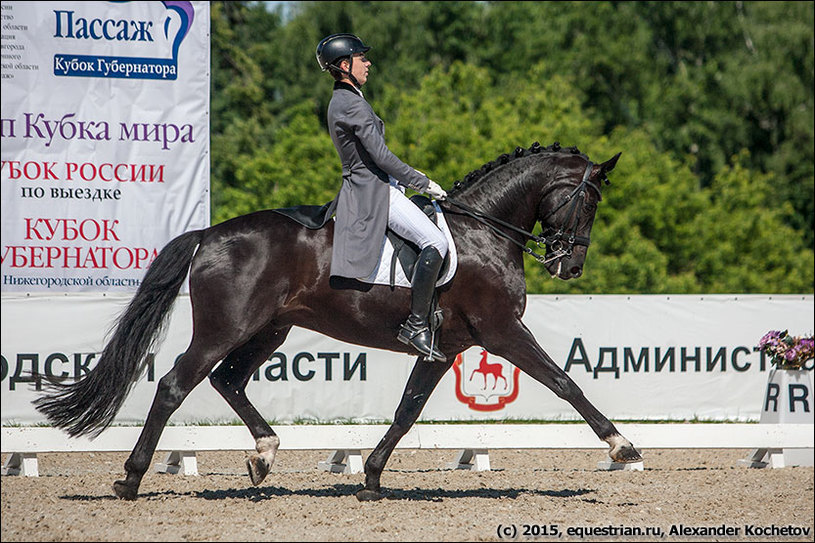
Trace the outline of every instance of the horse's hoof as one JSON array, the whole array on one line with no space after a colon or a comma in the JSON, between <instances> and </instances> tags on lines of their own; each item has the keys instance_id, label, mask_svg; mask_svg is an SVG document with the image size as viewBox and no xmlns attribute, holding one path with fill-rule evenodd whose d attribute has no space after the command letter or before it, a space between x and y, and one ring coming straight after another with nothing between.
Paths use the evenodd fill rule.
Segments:
<instances>
[{"instance_id":1,"label":"horse's hoof","mask_svg":"<svg viewBox=\"0 0 815 543\"><path fill-rule=\"evenodd\" d=\"M382 499L383 497L382 493L380 492L368 489L362 489L356 493L357 499L362 502L367 501L377 501Z\"/></svg>"},{"instance_id":2,"label":"horse's hoof","mask_svg":"<svg viewBox=\"0 0 815 543\"><path fill-rule=\"evenodd\" d=\"M250 479L253 485L257 486L263 481L268 474L270 470L268 463L264 458L258 455L253 455L246 459L246 465Z\"/></svg>"},{"instance_id":3,"label":"horse's hoof","mask_svg":"<svg viewBox=\"0 0 815 543\"><path fill-rule=\"evenodd\" d=\"M113 487L115 493L118 498L131 501L136 500L138 493L138 489L128 485L126 481L122 480L118 480L114 482Z\"/></svg>"},{"instance_id":4,"label":"horse's hoof","mask_svg":"<svg viewBox=\"0 0 815 543\"><path fill-rule=\"evenodd\" d=\"M616 456L612 459L616 462L624 463L628 463L639 462L643 460L641 454L633 446L628 446L622 447L618 450Z\"/></svg>"}]
</instances>

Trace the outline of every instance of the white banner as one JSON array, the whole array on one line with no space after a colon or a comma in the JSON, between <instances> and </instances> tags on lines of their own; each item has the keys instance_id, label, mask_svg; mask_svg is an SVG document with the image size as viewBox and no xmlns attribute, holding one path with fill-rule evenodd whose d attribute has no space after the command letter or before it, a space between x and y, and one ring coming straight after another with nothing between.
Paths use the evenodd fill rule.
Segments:
<instances>
[{"instance_id":1,"label":"white banner","mask_svg":"<svg viewBox=\"0 0 815 543\"><path fill-rule=\"evenodd\" d=\"M3 1L2 6L3 35L2 46L2 282L2 291L84 292L134 291L156 253L171 239L183 232L209 226L209 121L210 19L208 2L33 2Z\"/></svg>"},{"instance_id":2,"label":"white banner","mask_svg":"<svg viewBox=\"0 0 815 543\"><path fill-rule=\"evenodd\" d=\"M546 352L576 381L592 404L613 420L723 420L756 421L760 418L771 362L754 349L766 331L788 329L793 336L813 333L813 295L630 296L603 296L529 296L524 322ZM342 421L375 422L392 420L415 357L347 344L295 327L282 347L258 370L247 388L247 395L268 420L284 423L303 421ZM45 422L30 403L37 397L37 375L49 375L72 379L84 375L94 364L114 319L129 301L128 295L42 295L4 294L2 301L2 424L32 424ZM422 414L422 420L459 421L497 419L544 420L580 420L573 407L506 361L475 347L465 352L441 381ZM189 344L192 329L189 296L178 298L166 336L147 375L137 384L116 419L120 423L140 423L146 417L158 382ZM194 390L170 421L176 423L227 423L238 418L206 380ZM796 406L812 418L814 398L806 397Z\"/></svg>"}]
</instances>

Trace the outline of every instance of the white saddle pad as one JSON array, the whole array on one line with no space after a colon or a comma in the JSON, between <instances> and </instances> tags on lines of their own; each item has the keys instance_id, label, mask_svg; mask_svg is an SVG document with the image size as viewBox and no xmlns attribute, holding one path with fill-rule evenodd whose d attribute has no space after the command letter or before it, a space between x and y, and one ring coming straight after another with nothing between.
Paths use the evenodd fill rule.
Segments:
<instances>
[{"instance_id":1,"label":"white saddle pad","mask_svg":"<svg viewBox=\"0 0 815 543\"><path fill-rule=\"evenodd\" d=\"M386 234L383 241L378 265L372 274L365 278L360 278L360 282L383 285L390 285L391 265L394 248ZM447 238L450 263L448 269L437 282L436 286L439 287L451 281L455 274L457 266L457 255L455 245L444 215L437 203L433 200L433 205L436 211L437 224ZM410 287L411 285L402 268L401 264L397 262L394 281L395 286Z\"/></svg>"}]
</instances>

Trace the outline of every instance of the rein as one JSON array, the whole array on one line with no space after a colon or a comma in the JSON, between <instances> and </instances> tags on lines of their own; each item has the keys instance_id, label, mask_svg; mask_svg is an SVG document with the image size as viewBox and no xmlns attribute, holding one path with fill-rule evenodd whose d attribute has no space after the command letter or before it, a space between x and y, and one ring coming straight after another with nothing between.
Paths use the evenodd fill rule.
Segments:
<instances>
[{"instance_id":1,"label":"rein","mask_svg":"<svg viewBox=\"0 0 815 543\"><path fill-rule=\"evenodd\" d=\"M591 238L584 236L578 236L574 230L567 234L563 225L553 234L539 236L524 230L498 218L477 210L448 196L444 201L462 209L464 213L490 228L493 232L515 244L528 254L544 265L572 254L575 245L589 246ZM575 228L579 221L578 204L584 200L587 186L594 190L598 190L588 182L593 163L589 161L581 181L569 195L554 209L541 219L541 223L571 202L570 213L564 227L568 227L574 222ZM537 253L496 226L492 222L520 234L536 243L539 249L543 245L550 246L551 254L548 258ZM578 221L573 221L576 211Z\"/></svg>"}]
</instances>

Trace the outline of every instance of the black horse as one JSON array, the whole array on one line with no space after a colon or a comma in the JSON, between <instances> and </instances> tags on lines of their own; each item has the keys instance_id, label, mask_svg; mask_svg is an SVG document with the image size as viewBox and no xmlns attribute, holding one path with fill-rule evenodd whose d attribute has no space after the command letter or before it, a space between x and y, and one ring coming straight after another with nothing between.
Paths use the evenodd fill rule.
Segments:
<instances>
[{"instance_id":1,"label":"black horse","mask_svg":"<svg viewBox=\"0 0 815 543\"><path fill-rule=\"evenodd\" d=\"M134 500L166 422L188 395L206 376L248 427L256 441L257 453L246 460L252 484L258 485L269 472L280 440L244 393L250 377L284 341L292 325L307 328L345 342L401 352L408 348L396 340L398 329L409 309L410 289L373 286L366 291L331 288L329 276L333 221L318 229L308 229L280 213L268 210L241 216L206 229L184 233L170 242L154 260L135 296L121 316L94 369L80 382L56 384L34 404L52 423L72 436L101 433L112 421L134 383L138 380L188 272L194 331L190 346L161 380L141 434L125 465L126 479L113 483L117 497ZM443 207L460 258L454 279L439 291L439 306L443 315L440 349L454 355L476 344L512 362L573 406L610 449L609 454L614 461L631 462L641 459L633 445L584 396L581 390L545 352L522 322L526 299L523 253L534 254L552 275L567 280L581 275L602 184L620 156L596 165L576 148L541 147L536 143L528 149L518 148L475 171L453 187ZM442 362L416 361L390 428L365 462L365 487L356 493L359 500L381 499L380 476L398 441L415 422L432 391L455 358ZM526 247L527 236L546 246L545 257ZM540 220L544 236L530 234Z\"/></svg>"}]
</instances>

